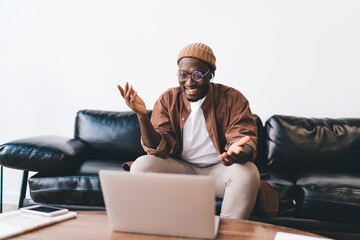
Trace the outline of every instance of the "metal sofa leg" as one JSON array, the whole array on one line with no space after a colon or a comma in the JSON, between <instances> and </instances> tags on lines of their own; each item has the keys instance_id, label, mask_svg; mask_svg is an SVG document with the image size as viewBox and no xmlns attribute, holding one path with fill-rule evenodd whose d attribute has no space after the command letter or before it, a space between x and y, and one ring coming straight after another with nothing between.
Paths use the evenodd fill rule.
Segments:
<instances>
[{"instance_id":1,"label":"metal sofa leg","mask_svg":"<svg viewBox=\"0 0 360 240\"><path fill-rule=\"evenodd\" d=\"M0 213L2 213L3 209L3 167L1 164L0 169L0 176L1 174L0 179Z\"/></svg>"},{"instance_id":2,"label":"metal sofa leg","mask_svg":"<svg viewBox=\"0 0 360 240\"><path fill-rule=\"evenodd\" d=\"M20 195L18 208L22 208L24 204L24 201L26 196L26 192L28 177L28 171L24 171L23 174L23 176L21 188Z\"/></svg>"}]
</instances>

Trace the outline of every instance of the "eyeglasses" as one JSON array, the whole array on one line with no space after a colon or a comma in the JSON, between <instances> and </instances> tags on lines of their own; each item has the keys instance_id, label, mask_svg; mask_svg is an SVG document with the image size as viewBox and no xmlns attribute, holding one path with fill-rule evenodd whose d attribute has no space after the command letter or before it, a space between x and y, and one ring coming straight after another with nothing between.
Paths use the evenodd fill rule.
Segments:
<instances>
[{"instance_id":1,"label":"eyeglasses","mask_svg":"<svg viewBox=\"0 0 360 240\"><path fill-rule=\"evenodd\" d=\"M185 71L181 70L179 70L177 74L179 81L186 81L190 75L192 79L198 82L202 80L210 71L210 69L204 74L199 71L195 71L191 74L189 74Z\"/></svg>"}]
</instances>

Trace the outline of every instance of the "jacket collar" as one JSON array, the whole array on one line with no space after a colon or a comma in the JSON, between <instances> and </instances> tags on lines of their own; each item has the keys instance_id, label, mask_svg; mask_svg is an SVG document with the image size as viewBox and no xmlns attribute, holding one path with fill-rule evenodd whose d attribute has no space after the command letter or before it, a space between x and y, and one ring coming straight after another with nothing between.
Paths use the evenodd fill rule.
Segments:
<instances>
[{"instance_id":1,"label":"jacket collar","mask_svg":"<svg viewBox=\"0 0 360 240\"><path fill-rule=\"evenodd\" d=\"M208 109L211 105L213 101L212 102L213 96L213 83L210 83L208 92L206 96L205 97L205 101L203 102L201 107L203 111L206 109ZM188 99L186 97L184 92L182 88L181 87L181 91L182 101L185 106L186 109L190 109L190 103Z\"/></svg>"}]
</instances>

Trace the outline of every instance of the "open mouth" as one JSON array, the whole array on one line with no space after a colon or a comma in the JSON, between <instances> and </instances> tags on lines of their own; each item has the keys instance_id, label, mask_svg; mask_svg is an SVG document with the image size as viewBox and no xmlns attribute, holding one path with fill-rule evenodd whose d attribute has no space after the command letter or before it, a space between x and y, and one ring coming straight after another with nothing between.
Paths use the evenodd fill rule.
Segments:
<instances>
[{"instance_id":1,"label":"open mouth","mask_svg":"<svg viewBox=\"0 0 360 240\"><path fill-rule=\"evenodd\" d=\"M185 88L186 93L190 95L194 95L198 93L199 91L199 89L197 88Z\"/></svg>"}]
</instances>

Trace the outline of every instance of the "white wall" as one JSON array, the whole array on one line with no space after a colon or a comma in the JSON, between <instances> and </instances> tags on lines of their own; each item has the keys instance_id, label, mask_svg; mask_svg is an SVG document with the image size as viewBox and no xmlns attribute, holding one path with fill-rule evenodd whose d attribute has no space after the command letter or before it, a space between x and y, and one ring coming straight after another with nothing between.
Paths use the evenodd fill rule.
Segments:
<instances>
[{"instance_id":1,"label":"white wall","mask_svg":"<svg viewBox=\"0 0 360 240\"><path fill-rule=\"evenodd\" d=\"M230 85L242 91L249 100L253 111L264 121L273 114L281 114L311 117L359 117L360 41L360 2L355 0L301 0L297 1L283 0L270 1L238 0L152 0L112 1L76 0L0 0L0 144L19 138L41 135L53 135L72 136L75 113L80 109L128 110L115 86L129 80L150 108L161 93L168 88L177 85L175 74L177 69L176 58L180 49L191 42L204 42L212 47L217 58L217 69L215 81ZM21 180L21 171L5 169L4 180L4 202L16 203Z\"/></svg>"}]
</instances>

